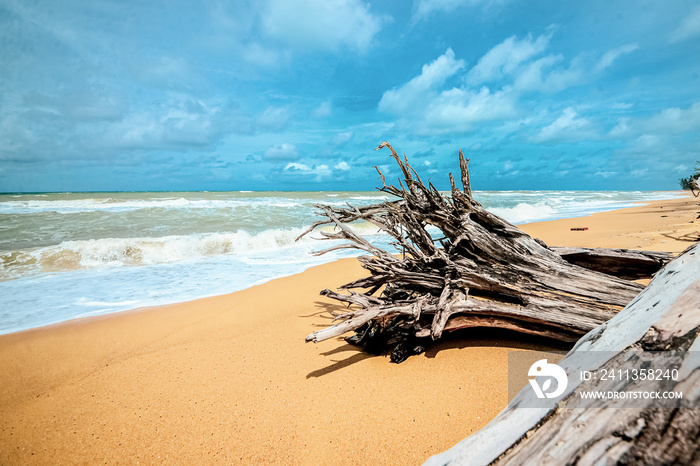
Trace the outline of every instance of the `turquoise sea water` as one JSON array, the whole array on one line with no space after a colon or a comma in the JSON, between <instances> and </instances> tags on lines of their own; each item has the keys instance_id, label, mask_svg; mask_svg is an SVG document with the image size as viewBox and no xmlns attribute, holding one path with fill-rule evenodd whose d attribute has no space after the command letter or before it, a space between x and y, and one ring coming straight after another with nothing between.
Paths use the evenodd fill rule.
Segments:
<instances>
[{"instance_id":1,"label":"turquoise sea water","mask_svg":"<svg viewBox=\"0 0 700 466\"><path fill-rule=\"evenodd\" d=\"M237 291L279 277L297 273L311 266L350 255L346 250L315 258L310 252L330 245L307 237L295 243L295 238L317 219L313 204L347 205L367 205L391 198L379 192L159 192L155 193L65 193L0 195L0 334L91 315L176 302ZM514 223L520 223L586 215L590 213L631 206L635 203L674 197L667 192L499 191L474 193L475 197L488 209ZM388 239L366 224L356 228L374 242L386 247Z\"/></svg>"}]
</instances>

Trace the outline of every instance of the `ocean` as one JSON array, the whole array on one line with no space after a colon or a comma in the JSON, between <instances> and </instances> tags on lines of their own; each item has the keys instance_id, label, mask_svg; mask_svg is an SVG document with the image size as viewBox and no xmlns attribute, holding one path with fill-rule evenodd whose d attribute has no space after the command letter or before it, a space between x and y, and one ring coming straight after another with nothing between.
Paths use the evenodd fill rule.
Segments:
<instances>
[{"instance_id":1,"label":"ocean","mask_svg":"<svg viewBox=\"0 0 700 466\"><path fill-rule=\"evenodd\" d=\"M393 198L380 192L157 192L10 194L0 195L0 334L8 333L82 317L143 307L179 302L237 291L277 278L300 272L311 266L356 254L350 251L338 251L316 258L310 252L330 246L329 242L315 240L318 234L309 235L296 243L294 239L316 220L314 204L345 205L368 205ZM670 192L476 191L473 196L488 209L515 224L587 215L596 212L632 206L636 203L674 197ZM356 229L381 247L388 247L389 239L369 224L361 224ZM327 285L319 282L319 291Z\"/></svg>"}]
</instances>

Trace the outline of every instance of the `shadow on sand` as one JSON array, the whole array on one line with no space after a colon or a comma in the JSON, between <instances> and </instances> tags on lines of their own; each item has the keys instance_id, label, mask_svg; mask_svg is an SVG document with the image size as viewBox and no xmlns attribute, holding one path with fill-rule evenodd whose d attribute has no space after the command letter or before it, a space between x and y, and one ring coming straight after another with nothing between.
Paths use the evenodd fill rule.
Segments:
<instances>
[{"instance_id":1,"label":"shadow on sand","mask_svg":"<svg viewBox=\"0 0 700 466\"><path fill-rule=\"evenodd\" d=\"M573 343L567 343L528 335L509 330L492 328L469 328L443 334L440 340L426 347L425 357L434 359L441 350L458 349L472 347L500 347L538 351L567 351L573 347Z\"/></svg>"},{"instance_id":2,"label":"shadow on sand","mask_svg":"<svg viewBox=\"0 0 700 466\"><path fill-rule=\"evenodd\" d=\"M564 343L554 340L549 340L508 330L491 328L470 328L451 332L446 332L439 341L432 343L428 338L425 353L414 357L420 357L435 358L440 351L451 349L459 349L471 347L499 347L539 351L568 351L574 343ZM377 356L364 352L361 348L346 343L329 351L320 354L324 356L334 356L348 353L347 357L333 361L329 366L310 372L305 378L317 378L345 368L369 358L376 357L385 357L386 355ZM315 306L321 310L301 317L323 318L329 322L315 323L311 327L322 328L327 327L335 316L348 310L345 306L331 303L315 302Z\"/></svg>"}]
</instances>

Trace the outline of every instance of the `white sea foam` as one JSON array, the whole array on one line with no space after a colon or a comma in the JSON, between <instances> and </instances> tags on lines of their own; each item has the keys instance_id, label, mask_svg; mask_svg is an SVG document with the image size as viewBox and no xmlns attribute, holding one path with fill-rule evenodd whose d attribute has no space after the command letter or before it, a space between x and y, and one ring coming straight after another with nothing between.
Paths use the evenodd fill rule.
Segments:
<instances>
[{"instance_id":1,"label":"white sea foam","mask_svg":"<svg viewBox=\"0 0 700 466\"><path fill-rule=\"evenodd\" d=\"M389 199L389 196L351 196L350 199L355 200L375 200L384 201Z\"/></svg>"},{"instance_id":2,"label":"white sea foam","mask_svg":"<svg viewBox=\"0 0 700 466\"><path fill-rule=\"evenodd\" d=\"M171 210L194 209L217 209L234 208L243 206L268 205L285 208L298 206L299 203L287 199L271 198L252 198L242 199L238 198L220 199L187 199L183 197L169 197L167 198L153 198L140 200L107 198L64 200L25 200L0 202L0 214L26 214L46 212L52 212L65 214L87 212L123 212L146 209L166 209Z\"/></svg>"},{"instance_id":3,"label":"white sea foam","mask_svg":"<svg viewBox=\"0 0 700 466\"><path fill-rule=\"evenodd\" d=\"M89 298L81 297L75 303L80 306L90 307L94 307L96 306L101 307L106 306L110 307L114 307L131 306L139 303L138 301L134 300L119 301L115 302L98 301L90 300Z\"/></svg>"},{"instance_id":4,"label":"white sea foam","mask_svg":"<svg viewBox=\"0 0 700 466\"><path fill-rule=\"evenodd\" d=\"M65 272L79 269L112 266L140 266L226 255L243 255L253 252L260 252L280 249L292 245L304 229L273 229L254 234L242 230L230 233L217 233L131 238L108 238L89 240L63 242L57 245L27 250L13 251L0 254L0 280L6 280L37 273L50 272ZM301 240L304 244L309 245L311 238Z\"/></svg>"},{"instance_id":5,"label":"white sea foam","mask_svg":"<svg viewBox=\"0 0 700 466\"><path fill-rule=\"evenodd\" d=\"M289 208L296 207L300 204L299 203L293 202L277 202L269 204L274 207Z\"/></svg>"},{"instance_id":6,"label":"white sea foam","mask_svg":"<svg viewBox=\"0 0 700 466\"><path fill-rule=\"evenodd\" d=\"M555 209L548 205L539 203L534 205L525 203L519 203L517 206L509 208L494 208L490 209L491 212L507 220L512 223L520 223L529 222L551 218L555 213Z\"/></svg>"}]
</instances>

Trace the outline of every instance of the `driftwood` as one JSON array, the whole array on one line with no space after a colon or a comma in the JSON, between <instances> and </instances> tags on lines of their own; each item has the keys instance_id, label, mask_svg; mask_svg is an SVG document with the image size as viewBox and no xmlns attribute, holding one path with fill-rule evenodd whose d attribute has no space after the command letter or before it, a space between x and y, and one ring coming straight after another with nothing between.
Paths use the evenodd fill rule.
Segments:
<instances>
[{"instance_id":1,"label":"driftwood","mask_svg":"<svg viewBox=\"0 0 700 466\"><path fill-rule=\"evenodd\" d=\"M636 464L651 465L681 465L700 464L700 249L696 243L656 275L650 284L639 296L614 318L585 335L558 365L566 371L568 379L567 390L549 406L534 408L523 408L533 396L533 390L527 385L492 422L451 449L428 460L426 465L517 465L524 464L553 465L567 464L588 465ZM611 382L592 378L583 382L577 375L582 371L608 371L623 367L649 367L659 358L678 371L676 378L645 381L619 377L613 384L619 392L656 391L681 393L683 398L672 400L641 398L623 409L615 408L617 401L609 399L592 401L582 406L580 393L598 390Z\"/></svg>"},{"instance_id":2,"label":"driftwood","mask_svg":"<svg viewBox=\"0 0 700 466\"><path fill-rule=\"evenodd\" d=\"M673 258L672 254L663 252L629 250L623 249L565 247L553 247L549 248L558 254L565 260L570 263L618 277L632 280L650 277Z\"/></svg>"},{"instance_id":3,"label":"driftwood","mask_svg":"<svg viewBox=\"0 0 700 466\"><path fill-rule=\"evenodd\" d=\"M377 353L389 351L395 363L419 352L426 343L440 338L444 331L481 326L503 328L571 343L612 317L632 300L644 287L626 279L649 276L669 260L669 255L619 250L550 249L543 241L531 237L515 226L484 209L472 196L467 160L459 150L461 190L450 173L451 196L443 196L429 181L427 187L405 157L401 159L391 145L384 141L377 149L387 148L403 174L398 186L387 185L384 174L376 167L383 185L380 191L393 195L397 199L370 206L345 208L317 205L325 219L318 221L300 237L323 225L335 226L334 232L320 231L324 239L350 241L316 253L348 248L361 250L370 254L358 258L370 275L342 286L350 292L346 295L323 289L322 294L348 304L349 311L336 317L337 324L310 334L305 340L317 342L355 331L348 341L363 346L365 350ZM350 224L357 221L369 222L392 237L399 254L378 248L354 232Z\"/></svg>"}]
</instances>

